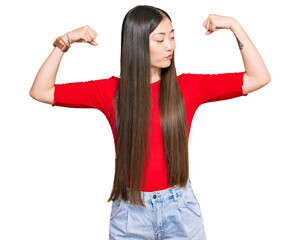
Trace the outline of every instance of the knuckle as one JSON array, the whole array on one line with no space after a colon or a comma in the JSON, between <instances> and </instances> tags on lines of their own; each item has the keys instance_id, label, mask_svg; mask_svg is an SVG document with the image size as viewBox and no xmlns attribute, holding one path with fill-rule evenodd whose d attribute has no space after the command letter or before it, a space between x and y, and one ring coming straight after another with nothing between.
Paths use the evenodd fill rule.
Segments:
<instances>
[{"instance_id":1,"label":"knuckle","mask_svg":"<svg viewBox=\"0 0 300 240\"><path fill-rule=\"evenodd\" d=\"M86 36L84 32L83 31L80 35L80 38L83 40L85 40Z\"/></svg>"}]
</instances>

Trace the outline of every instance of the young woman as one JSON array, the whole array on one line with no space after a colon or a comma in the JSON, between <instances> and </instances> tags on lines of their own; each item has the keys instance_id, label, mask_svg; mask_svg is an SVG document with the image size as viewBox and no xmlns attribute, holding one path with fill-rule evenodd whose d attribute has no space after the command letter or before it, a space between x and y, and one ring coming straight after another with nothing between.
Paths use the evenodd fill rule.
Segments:
<instances>
[{"instance_id":1,"label":"young woman","mask_svg":"<svg viewBox=\"0 0 300 240\"><path fill-rule=\"evenodd\" d=\"M139 5L130 10L123 20L121 40L121 70L120 77L113 76L109 78L82 82L74 82L62 84L55 84L55 78L62 56L74 42L86 42L95 46L97 34L90 26L81 27L57 38L54 44L55 48L40 69L29 94L36 100L58 106L77 108L97 108L105 114L113 131L116 152L115 165L115 175L111 195L108 202L113 200L110 219L110 239L179 239L193 239L202 240L206 239L201 210L192 188L189 175L188 140L193 115L199 106L207 102L218 101L243 96L260 88L270 82L270 76L260 55L240 24L234 18L210 14L203 24L209 34L219 29L230 29L235 35L245 64L245 72L213 74L195 74L187 73L177 76L174 59L176 46L175 35L170 16L161 9L145 5Z\"/></svg>"}]
</instances>

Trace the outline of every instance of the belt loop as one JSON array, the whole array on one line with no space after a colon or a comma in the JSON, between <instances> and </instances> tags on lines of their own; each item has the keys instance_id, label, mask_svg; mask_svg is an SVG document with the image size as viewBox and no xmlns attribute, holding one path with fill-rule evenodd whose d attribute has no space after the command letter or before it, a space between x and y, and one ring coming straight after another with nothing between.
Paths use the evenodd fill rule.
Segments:
<instances>
[{"instance_id":1,"label":"belt loop","mask_svg":"<svg viewBox=\"0 0 300 240\"><path fill-rule=\"evenodd\" d=\"M176 201L177 203L177 199L176 194L173 187L171 189L174 196L175 203Z\"/></svg>"}]
</instances>

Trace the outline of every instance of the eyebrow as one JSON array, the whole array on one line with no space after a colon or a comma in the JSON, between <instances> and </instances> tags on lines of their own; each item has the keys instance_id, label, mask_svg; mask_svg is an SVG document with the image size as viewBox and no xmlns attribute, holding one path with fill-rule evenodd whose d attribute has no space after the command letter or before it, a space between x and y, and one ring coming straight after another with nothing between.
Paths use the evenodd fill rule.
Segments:
<instances>
[{"instance_id":1,"label":"eyebrow","mask_svg":"<svg viewBox=\"0 0 300 240\"><path fill-rule=\"evenodd\" d=\"M162 34L165 35L165 33L163 32L159 32L161 33L157 33L152 36L154 36L158 34ZM170 33L174 32L174 30L173 28L170 32Z\"/></svg>"}]
</instances>

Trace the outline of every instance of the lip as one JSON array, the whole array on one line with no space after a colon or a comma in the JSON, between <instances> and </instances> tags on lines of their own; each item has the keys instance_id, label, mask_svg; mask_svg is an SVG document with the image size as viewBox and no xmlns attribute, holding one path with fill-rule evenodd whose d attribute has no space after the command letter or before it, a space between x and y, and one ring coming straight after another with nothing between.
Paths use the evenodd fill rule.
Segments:
<instances>
[{"instance_id":1,"label":"lip","mask_svg":"<svg viewBox=\"0 0 300 240\"><path fill-rule=\"evenodd\" d=\"M165 58L172 59L172 54L170 54L170 55Z\"/></svg>"}]
</instances>

